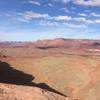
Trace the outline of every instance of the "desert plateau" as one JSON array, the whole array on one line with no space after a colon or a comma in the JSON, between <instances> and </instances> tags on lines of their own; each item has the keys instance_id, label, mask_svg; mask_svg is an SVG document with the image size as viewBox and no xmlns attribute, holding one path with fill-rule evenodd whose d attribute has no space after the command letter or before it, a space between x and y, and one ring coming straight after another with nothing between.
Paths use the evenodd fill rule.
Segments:
<instances>
[{"instance_id":1,"label":"desert plateau","mask_svg":"<svg viewBox=\"0 0 100 100\"><path fill-rule=\"evenodd\" d=\"M0 45L0 90L5 89L8 91L13 91L13 88L17 90L14 93L14 97L17 92L20 96L21 89L22 87L22 92L26 93L28 90L29 92L28 87L29 88L31 92L36 90L36 89L33 88L37 88L37 92L38 91L42 89L45 91L50 92L49 94L53 93L59 96L61 95L61 99L52 99L54 98L49 99L45 99L45 96L43 100L66 100L66 98L69 100L100 100L100 40L76 39L71 39L57 38L57 39L37 40L39 41L29 42L1 42ZM40 99L13 99L15 98L9 99L4 99L7 97L2 98L0 95L1 100L42 100ZM26 90L24 88L25 86ZM0 94L1 96L1 91Z\"/></svg>"}]
</instances>

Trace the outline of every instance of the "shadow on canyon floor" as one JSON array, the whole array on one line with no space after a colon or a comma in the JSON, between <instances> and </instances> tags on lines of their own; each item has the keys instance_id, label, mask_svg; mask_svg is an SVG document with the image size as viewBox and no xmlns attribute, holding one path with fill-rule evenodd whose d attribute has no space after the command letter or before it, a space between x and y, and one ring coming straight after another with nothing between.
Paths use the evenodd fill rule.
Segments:
<instances>
[{"instance_id":1,"label":"shadow on canyon floor","mask_svg":"<svg viewBox=\"0 0 100 100\"><path fill-rule=\"evenodd\" d=\"M48 90L49 91L54 92L61 95L65 96L67 96L63 94L52 88L45 83L40 83L38 84L31 81L35 79L35 77L31 75L18 70L11 67L8 63L0 61L0 83L4 83L13 84L19 85L32 86L38 87L42 89Z\"/></svg>"}]
</instances>

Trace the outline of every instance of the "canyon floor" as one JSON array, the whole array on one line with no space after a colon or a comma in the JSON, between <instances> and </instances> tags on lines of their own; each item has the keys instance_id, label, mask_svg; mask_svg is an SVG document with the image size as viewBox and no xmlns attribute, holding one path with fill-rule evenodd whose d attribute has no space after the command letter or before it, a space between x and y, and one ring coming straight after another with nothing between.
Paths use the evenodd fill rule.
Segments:
<instances>
[{"instance_id":1,"label":"canyon floor","mask_svg":"<svg viewBox=\"0 0 100 100\"><path fill-rule=\"evenodd\" d=\"M20 42L6 42L0 43L0 67L1 71L0 74L0 83L8 84L21 85L33 87L38 87L45 90L56 93L60 95L65 96L69 98L69 100L100 100L100 40L74 40L66 39L58 38L60 39L46 40L41 40L34 42L28 42L24 43ZM5 68L4 69L1 67L5 66ZM3 69L3 74L2 72Z\"/></svg>"}]
</instances>

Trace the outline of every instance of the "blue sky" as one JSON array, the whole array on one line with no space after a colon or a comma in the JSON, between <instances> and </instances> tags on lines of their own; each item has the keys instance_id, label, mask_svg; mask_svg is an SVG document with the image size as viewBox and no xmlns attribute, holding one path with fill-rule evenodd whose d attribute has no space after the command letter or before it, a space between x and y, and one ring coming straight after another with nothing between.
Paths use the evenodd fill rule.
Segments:
<instances>
[{"instance_id":1,"label":"blue sky","mask_svg":"<svg viewBox=\"0 0 100 100\"><path fill-rule=\"evenodd\" d=\"M59 38L66 38L85 39L100 39L100 0L0 0L0 41L31 41L40 39Z\"/></svg>"}]
</instances>

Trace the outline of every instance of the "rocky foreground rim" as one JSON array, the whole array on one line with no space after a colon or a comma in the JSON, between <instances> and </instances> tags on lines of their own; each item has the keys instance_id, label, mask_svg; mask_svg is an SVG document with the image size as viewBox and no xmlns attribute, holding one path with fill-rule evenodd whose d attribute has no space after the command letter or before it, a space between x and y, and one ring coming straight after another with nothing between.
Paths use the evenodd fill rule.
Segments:
<instances>
[{"instance_id":1,"label":"rocky foreground rim","mask_svg":"<svg viewBox=\"0 0 100 100\"><path fill-rule=\"evenodd\" d=\"M0 100L69 100L68 97L65 97L52 92L47 91L36 87L25 86L19 85L20 86L16 85L8 84L0 83Z\"/></svg>"}]
</instances>

